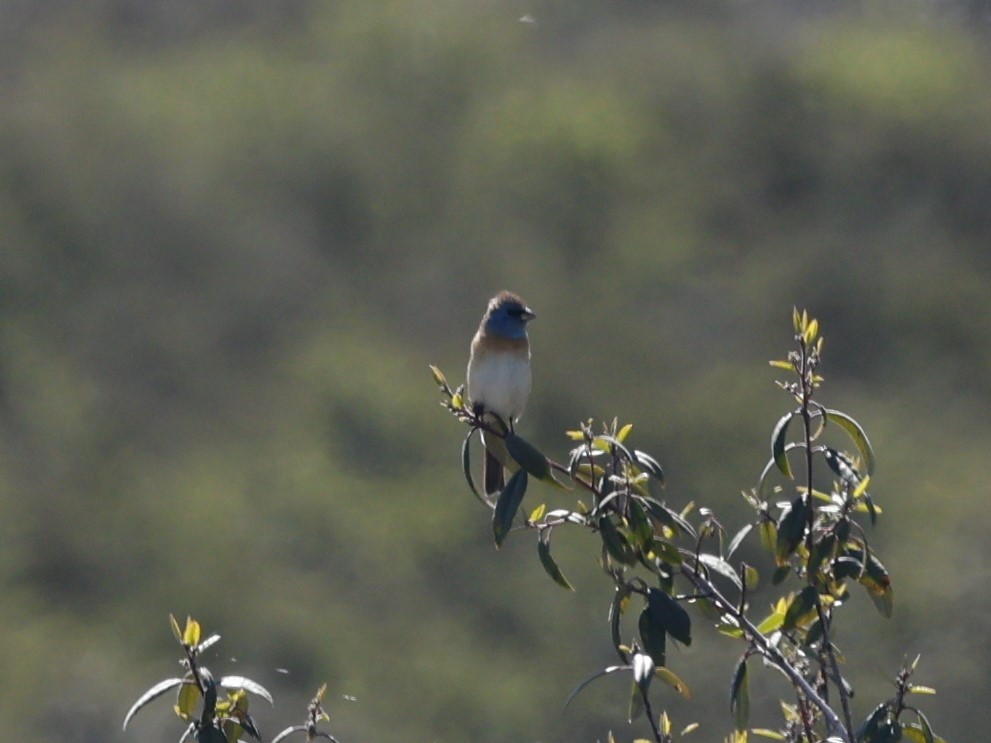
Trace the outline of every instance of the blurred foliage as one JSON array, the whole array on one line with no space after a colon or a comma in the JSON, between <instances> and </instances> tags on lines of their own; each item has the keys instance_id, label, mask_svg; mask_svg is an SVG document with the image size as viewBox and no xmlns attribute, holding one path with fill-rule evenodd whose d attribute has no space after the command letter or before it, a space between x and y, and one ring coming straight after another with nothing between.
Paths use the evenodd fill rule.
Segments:
<instances>
[{"instance_id":1,"label":"blurred foliage","mask_svg":"<svg viewBox=\"0 0 991 743\"><path fill-rule=\"evenodd\" d=\"M980 587L991 563L986 495L991 372L991 210L991 63L985 2L939 2L494 2L190 2L11 2L0 6L0 586L6 652L0 655L0 728L12 739L115 740L128 704L149 679L170 675L161 622L170 612L189 613L224 633L224 664L270 688L280 706L259 712L259 726L275 731L320 682L357 700L325 699L340 740L603 740L618 714L609 704L561 706L574 680L612 656L599 603L587 599L603 582L579 538L553 545L576 592L552 591L528 546L507 543L498 556L448 454L458 439L422 382L427 363L460 368L485 298L507 286L533 302L534 393L520 432L557 459L570 447L558 432L588 417L635 420L643 447L665 463L670 502L719 501L726 521L741 520L779 407L763 363L782 346L781 319L794 304L811 307L830 330L830 391L839 408L856 411L882 461L885 519L874 540L900 585L893 619L879 620L867 600L849 604L869 643L843 647L871 670L851 680L866 699L880 698L906 646L922 653L927 682L941 690L926 709L947 740L967 740L985 716L970 700L987 695L991 599ZM698 649L691 688L724 688L729 644ZM723 719L725 697L666 704L677 719ZM143 712L142 740L174 740L174 718ZM761 707L758 677L751 678L752 725L779 713Z\"/></svg>"}]
</instances>

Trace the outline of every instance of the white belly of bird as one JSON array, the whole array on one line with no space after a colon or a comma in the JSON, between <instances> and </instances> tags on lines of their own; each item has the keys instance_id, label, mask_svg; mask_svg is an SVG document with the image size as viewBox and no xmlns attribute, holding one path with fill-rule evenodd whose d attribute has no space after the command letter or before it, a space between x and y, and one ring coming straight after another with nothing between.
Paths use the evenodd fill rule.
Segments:
<instances>
[{"instance_id":1,"label":"white belly of bird","mask_svg":"<svg viewBox=\"0 0 991 743\"><path fill-rule=\"evenodd\" d=\"M532 377L529 359L507 354L487 355L471 367L468 376L468 397L474 403L480 403L488 410L497 414L509 423L518 418L522 413L531 389Z\"/></svg>"}]
</instances>

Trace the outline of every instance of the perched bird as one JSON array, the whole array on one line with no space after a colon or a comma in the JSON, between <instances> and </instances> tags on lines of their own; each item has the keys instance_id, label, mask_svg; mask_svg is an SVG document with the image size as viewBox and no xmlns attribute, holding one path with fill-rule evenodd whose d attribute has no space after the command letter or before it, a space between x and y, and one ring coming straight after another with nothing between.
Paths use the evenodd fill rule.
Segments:
<instances>
[{"instance_id":1,"label":"perched bird","mask_svg":"<svg viewBox=\"0 0 991 743\"><path fill-rule=\"evenodd\" d=\"M476 413L494 414L511 431L522 413L531 390L532 376L527 323L536 316L522 299L513 293L504 290L491 299L471 344L471 352L467 370L467 396ZM483 440L486 450L483 466L483 478L487 495L501 492L505 479L503 466L492 450L502 445L502 441L488 441L483 431Z\"/></svg>"}]
</instances>

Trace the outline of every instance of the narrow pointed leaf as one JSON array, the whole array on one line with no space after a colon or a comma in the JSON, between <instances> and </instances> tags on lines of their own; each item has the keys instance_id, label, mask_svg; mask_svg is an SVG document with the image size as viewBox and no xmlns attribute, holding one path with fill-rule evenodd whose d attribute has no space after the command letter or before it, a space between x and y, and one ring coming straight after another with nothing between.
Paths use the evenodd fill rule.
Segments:
<instances>
[{"instance_id":1,"label":"narrow pointed leaf","mask_svg":"<svg viewBox=\"0 0 991 743\"><path fill-rule=\"evenodd\" d=\"M462 447L462 463L464 476L469 487L474 496L481 502L490 508L494 507L491 501L482 495L475 483L471 472L470 459L470 442L477 429L472 429L464 440Z\"/></svg>"},{"instance_id":2,"label":"narrow pointed leaf","mask_svg":"<svg viewBox=\"0 0 991 743\"><path fill-rule=\"evenodd\" d=\"M645 709L643 698L643 694L638 684L634 682L632 686L628 714L628 724L636 720L644 713Z\"/></svg>"},{"instance_id":3,"label":"narrow pointed leaf","mask_svg":"<svg viewBox=\"0 0 991 743\"><path fill-rule=\"evenodd\" d=\"M784 564L790 556L796 550L804 535L809 513L810 506L806 495L802 494L795 499L779 523L776 544L776 558L779 566Z\"/></svg>"},{"instance_id":4,"label":"narrow pointed leaf","mask_svg":"<svg viewBox=\"0 0 991 743\"><path fill-rule=\"evenodd\" d=\"M629 586L623 584L617 586L610 606L609 619L610 623L611 637L615 648L620 652L619 648L622 644L620 632L620 624L622 616L628 606L630 597L630 591Z\"/></svg>"},{"instance_id":5,"label":"narrow pointed leaf","mask_svg":"<svg viewBox=\"0 0 991 743\"><path fill-rule=\"evenodd\" d=\"M493 515L493 530L496 546L500 547L512 528L512 523L521 504L526 490L528 477L526 469L519 469L510 479L501 493L495 507Z\"/></svg>"},{"instance_id":6,"label":"narrow pointed leaf","mask_svg":"<svg viewBox=\"0 0 991 743\"><path fill-rule=\"evenodd\" d=\"M743 585L740 577L732 566L725 560L715 555L703 553L699 555L699 562L705 565L716 572L728 578L741 590Z\"/></svg>"},{"instance_id":7,"label":"narrow pointed leaf","mask_svg":"<svg viewBox=\"0 0 991 743\"><path fill-rule=\"evenodd\" d=\"M549 541L545 542L541 537L537 542L538 555L541 563L548 575L560 586L568 590L574 590L563 574L556 562L551 555Z\"/></svg>"},{"instance_id":8,"label":"narrow pointed leaf","mask_svg":"<svg viewBox=\"0 0 991 743\"><path fill-rule=\"evenodd\" d=\"M599 530L603 545L610 556L622 564L631 565L637 562L637 552L626 537L618 528L610 515L603 515L598 522Z\"/></svg>"},{"instance_id":9,"label":"narrow pointed leaf","mask_svg":"<svg viewBox=\"0 0 991 743\"><path fill-rule=\"evenodd\" d=\"M504 440L510 455L520 466L539 479L546 479L550 477L550 465L545 455L523 438L513 433L509 433Z\"/></svg>"},{"instance_id":10,"label":"narrow pointed leaf","mask_svg":"<svg viewBox=\"0 0 991 743\"><path fill-rule=\"evenodd\" d=\"M873 449L862 427L853 418L838 410L826 409L824 413L829 421L834 422L846 431L855 444L863 462L865 472L869 475L873 475L875 462Z\"/></svg>"},{"instance_id":11,"label":"narrow pointed leaf","mask_svg":"<svg viewBox=\"0 0 991 743\"><path fill-rule=\"evenodd\" d=\"M146 691L132 706L124 718L122 729L126 729L129 722L138 711L151 701L169 691L184 683L183 679L179 678L170 678L159 682Z\"/></svg>"},{"instance_id":12,"label":"narrow pointed leaf","mask_svg":"<svg viewBox=\"0 0 991 743\"><path fill-rule=\"evenodd\" d=\"M787 435L788 426L793 416L793 413L788 413L780 419L773 429L771 446L772 450L772 458L780 471L789 479L794 479L786 453Z\"/></svg>"},{"instance_id":13,"label":"narrow pointed leaf","mask_svg":"<svg viewBox=\"0 0 991 743\"><path fill-rule=\"evenodd\" d=\"M663 487L666 483L663 469L658 461L647 453L640 450L634 450L634 456L639 467L657 480Z\"/></svg>"},{"instance_id":14,"label":"narrow pointed leaf","mask_svg":"<svg viewBox=\"0 0 991 743\"><path fill-rule=\"evenodd\" d=\"M221 678L220 685L229 689L243 689L248 692L255 694L263 698L274 706L273 698L266 688L260 684L246 677L232 675Z\"/></svg>"},{"instance_id":15,"label":"narrow pointed leaf","mask_svg":"<svg viewBox=\"0 0 991 743\"><path fill-rule=\"evenodd\" d=\"M431 365L429 367L433 377L438 386L445 390L449 389L449 386L445 377L438 367Z\"/></svg>"},{"instance_id":16,"label":"narrow pointed leaf","mask_svg":"<svg viewBox=\"0 0 991 743\"><path fill-rule=\"evenodd\" d=\"M285 729L278 734L270 743L281 743L281 741L287 738L292 734L296 732L307 732L307 725L296 725Z\"/></svg>"},{"instance_id":17,"label":"narrow pointed leaf","mask_svg":"<svg viewBox=\"0 0 991 743\"><path fill-rule=\"evenodd\" d=\"M173 633L177 641L182 644L183 640L182 636L182 632L177 621L174 616L175 615L170 614L169 617Z\"/></svg>"},{"instance_id":18,"label":"narrow pointed leaf","mask_svg":"<svg viewBox=\"0 0 991 743\"><path fill-rule=\"evenodd\" d=\"M731 688L730 704L735 723L735 730L740 731L746 730L749 723L750 706L748 673L747 664L747 657L745 654L737 664Z\"/></svg>"},{"instance_id":19,"label":"narrow pointed leaf","mask_svg":"<svg viewBox=\"0 0 991 743\"><path fill-rule=\"evenodd\" d=\"M195 649L196 653L202 653L221 639L221 636L218 634L214 634L209 637L198 644Z\"/></svg>"},{"instance_id":20,"label":"narrow pointed leaf","mask_svg":"<svg viewBox=\"0 0 991 743\"><path fill-rule=\"evenodd\" d=\"M738 547L753 528L753 524L746 524L740 529L730 542L726 552L726 559L729 560Z\"/></svg>"},{"instance_id":21,"label":"narrow pointed leaf","mask_svg":"<svg viewBox=\"0 0 991 743\"><path fill-rule=\"evenodd\" d=\"M626 665L610 666L595 673L583 681L571 691L562 707L567 708L576 696L593 681L605 675L624 670L630 670L630 666Z\"/></svg>"},{"instance_id":22,"label":"narrow pointed leaf","mask_svg":"<svg viewBox=\"0 0 991 743\"><path fill-rule=\"evenodd\" d=\"M655 667L655 674L659 679L679 693L684 699L689 700L692 698L692 692L686 683L672 671L668 667Z\"/></svg>"}]
</instances>

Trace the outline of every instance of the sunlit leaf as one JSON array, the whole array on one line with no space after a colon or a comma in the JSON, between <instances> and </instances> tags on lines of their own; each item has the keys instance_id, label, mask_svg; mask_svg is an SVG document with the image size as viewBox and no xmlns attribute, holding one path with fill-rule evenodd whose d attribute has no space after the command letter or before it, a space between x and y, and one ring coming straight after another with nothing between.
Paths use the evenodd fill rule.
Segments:
<instances>
[{"instance_id":1,"label":"sunlit leaf","mask_svg":"<svg viewBox=\"0 0 991 743\"><path fill-rule=\"evenodd\" d=\"M202 695L196 684L188 681L180 687L177 695L177 699L175 708L178 716L185 720L190 720L196 717L196 707Z\"/></svg>"},{"instance_id":2,"label":"sunlit leaf","mask_svg":"<svg viewBox=\"0 0 991 743\"><path fill-rule=\"evenodd\" d=\"M810 620L816 613L816 608L818 600L818 592L814 586L806 586L790 603L784 617L782 628L786 631L792 630Z\"/></svg>"},{"instance_id":3,"label":"sunlit leaf","mask_svg":"<svg viewBox=\"0 0 991 743\"><path fill-rule=\"evenodd\" d=\"M305 733L307 730L307 725L297 725L286 728L272 739L271 743L280 743L294 733L299 732Z\"/></svg>"},{"instance_id":4,"label":"sunlit leaf","mask_svg":"<svg viewBox=\"0 0 991 743\"><path fill-rule=\"evenodd\" d=\"M664 472L659 462L647 453L640 450L634 450L634 455L638 466L658 481L662 487L666 484Z\"/></svg>"},{"instance_id":5,"label":"sunlit leaf","mask_svg":"<svg viewBox=\"0 0 991 743\"><path fill-rule=\"evenodd\" d=\"M794 365L791 362L782 360L772 360L768 362L770 366L792 372L795 371Z\"/></svg>"},{"instance_id":6,"label":"sunlit leaf","mask_svg":"<svg viewBox=\"0 0 991 743\"><path fill-rule=\"evenodd\" d=\"M124 719L122 729L126 729L129 722L137 712L151 701L172 689L183 684L184 680L180 678L170 678L159 682L147 690L132 706L127 713Z\"/></svg>"},{"instance_id":7,"label":"sunlit leaf","mask_svg":"<svg viewBox=\"0 0 991 743\"><path fill-rule=\"evenodd\" d=\"M246 677L230 675L222 677L219 683L225 688L232 689L243 689L248 692L255 694L263 698L271 704L275 705L273 699L269 691L260 684Z\"/></svg>"},{"instance_id":8,"label":"sunlit leaf","mask_svg":"<svg viewBox=\"0 0 991 743\"><path fill-rule=\"evenodd\" d=\"M593 681L605 675L611 674L619 671L630 670L630 665L621 665L617 666L610 666L595 673L580 683L569 695L562 707L567 708L576 696Z\"/></svg>"},{"instance_id":9,"label":"sunlit leaf","mask_svg":"<svg viewBox=\"0 0 991 743\"><path fill-rule=\"evenodd\" d=\"M753 728L749 730L752 734L767 738L774 740L782 741L786 740L785 736L776 731L762 728Z\"/></svg>"},{"instance_id":10,"label":"sunlit leaf","mask_svg":"<svg viewBox=\"0 0 991 743\"><path fill-rule=\"evenodd\" d=\"M686 726L681 732L681 736L684 736L693 732L697 730L701 727L700 723L694 722Z\"/></svg>"},{"instance_id":11,"label":"sunlit leaf","mask_svg":"<svg viewBox=\"0 0 991 743\"><path fill-rule=\"evenodd\" d=\"M741 579L734 568L725 560L715 555L704 553L698 555L699 562L725 577L729 578L740 590L743 586Z\"/></svg>"},{"instance_id":12,"label":"sunlit leaf","mask_svg":"<svg viewBox=\"0 0 991 743\"><path fill-rule=\"evenodd\" d=\"M189 647L194 647L199 643L201 632L200 624L195 620L190 617L187 617L186 624L183 634L182 643Z\"/></svg>"},{"instance_id":13,"label":"sunlit leaf","mask_svg":"<svg viewBox=\"0 0 991 743\"><path fill-rule=\"evenodd\" d=\"M512 528L513 521L521 504L526 491L528 478L527 469L518 469L506 484L497 501L493 514L493 530L496 546L500 547Z\"/></svg>"},{"instance_id":14,"label":"sunlit leaf","mask_svg":"<svg viewBox=\"0 0 991 743\"><path fill-rule=\"evenodd\" d=\"M672 671L668 667L659 666L655 668L655 674L659 679L679 693L685 699L690 700L692 696L692 692L686 683Z\"/></svg>"},{"instance_id":15,"label":"sunlit leaf","mask_svg":"<svg viewBox=\"0 0 991 743\"><path fill-rule=\"evenodd\" d=\"M631 723L639 718L643 714L645 710L642 690L638 684L634 682L631 689L630 702L628 712L628 722Z\"/></svg>"},{"instance_id":16,"label":"sunlit leaf","mask_svg":"<svg viewBox=\"0 0 991 743\"><path fill-rule=\"evenodd\" d=\"M546 504L541 504L532 510L527 520L531 523L535 523L539 521L544 515L546 511Z\"/></svg>"},{"instance_id":17,"label":"sunlit leaf","mask_svg":"<svg viewBox=\"0 0 991 743\"><path fill-rule=\"evenodd\" d=\"M174 616L175 615L170 614L169 617L173 633L177 641L182 645L183 639L182 632L177 621Z\"/></svg>"},{"instance_id":18,"label":"sunlit leaf","mask_svg":"<svg viewBox=\"0 0 991 743\"><path fill-rule=\"evenodd\" d=\"M633 427L633 423L628 423L623 426L616 434L616 439L621 443L623 443L629 434Z\"/></svg>"},{"instance_id":19,"label":"sunlit leaf","mask_svg":"<svg viewBox=\"0 0 991 743\"><path fill-rule=\"evenodd\" d=\"M745 524L732 539L726 551L726 560L730 559L743 540L753 528L753 524Z\"/></svg>"}]
</instances>

